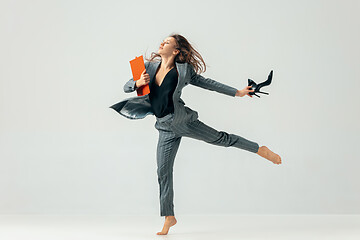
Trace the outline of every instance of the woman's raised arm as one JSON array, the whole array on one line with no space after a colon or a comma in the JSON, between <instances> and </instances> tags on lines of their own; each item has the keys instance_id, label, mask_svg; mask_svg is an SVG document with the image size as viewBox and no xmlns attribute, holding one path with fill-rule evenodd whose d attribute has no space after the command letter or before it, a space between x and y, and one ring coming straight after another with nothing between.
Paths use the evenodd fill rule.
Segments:
<instances>
[{"instance_id":1,"label":"woman's raised arm","mask_svg":"<svg viewBox=\"0 0 360 240\"><path fill-rule=\"evenodd\" d=\"M237 89L228 85L221 83L209 78L206 78L201 75L196 73L193 66L189 64L189 69L191 78L190 83L190 84L209 90L218 92L226 95L235 97L237 92Z\"/></svg>"}]
</instances>

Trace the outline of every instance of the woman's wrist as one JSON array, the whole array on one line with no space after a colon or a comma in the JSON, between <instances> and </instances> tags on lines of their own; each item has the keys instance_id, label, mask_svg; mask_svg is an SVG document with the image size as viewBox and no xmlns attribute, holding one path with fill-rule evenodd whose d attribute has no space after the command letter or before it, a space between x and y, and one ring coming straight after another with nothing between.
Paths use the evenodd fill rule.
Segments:
<instances>
[{"instance_id":1,"label":"woman's wrist","mask_svg":"<svg viewBox=\"0 0 360 240\"><path fill-rule=\"evenodd\" d=\"M237 90L235 97L236 96L242 97L241 92L241 90Z\"/></svg>"}]
</instances>

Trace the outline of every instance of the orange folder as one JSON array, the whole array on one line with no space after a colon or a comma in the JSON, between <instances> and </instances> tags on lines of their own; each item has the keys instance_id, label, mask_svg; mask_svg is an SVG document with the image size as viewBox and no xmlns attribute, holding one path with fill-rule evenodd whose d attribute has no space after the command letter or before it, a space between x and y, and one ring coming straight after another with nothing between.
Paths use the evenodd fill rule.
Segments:
<instances>
[{"instance_id":1,"label":"orange folder","mask_svg":"<svg viewBox=\"0 0 360 240\"><path fill-rule=\"evenodd\" d=\"M131 68L134 81L139 80L141 76L141 73L144 71L145 67L144 61L143 59L143 55L140 56L135 58L129 61L130 63ZM137 89L136 88L138 97L139 96L142 96L150 93L150 91L149 84L146 84Z\"/></svg>"}]
</instances>

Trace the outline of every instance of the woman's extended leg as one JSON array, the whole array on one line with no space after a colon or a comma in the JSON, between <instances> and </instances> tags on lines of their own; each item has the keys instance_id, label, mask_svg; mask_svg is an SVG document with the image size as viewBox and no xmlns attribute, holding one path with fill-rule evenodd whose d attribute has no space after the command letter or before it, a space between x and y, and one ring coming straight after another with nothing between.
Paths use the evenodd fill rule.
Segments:
<instances>
[{"instance_id":1,"label":"woman's extended leg","mask_svg":"<svg viewBox=\"0 0 360 240\"><path fill-rule=\"evenodd\" d=\"M191 122L185 124L187 125L173 127L176 132L182 136L184 136L204 141L208 143L220 146L229 147L235 147L255 153L258 153L259 145L255 142L251 141L235 134L230 134L226 132L222 131L218 131L215 129L205 124L199 120Z\"/></svg>"},{"instance_id":2,"label":"woman's extended leg","mask_svg":"<svg viewBox=\"0 0 360 240\"><path fill-rule=\"evenodd\" d=\"M230 134L226 132L217 130L205 124L198 119L192 122L177 126L173 126L172 129L180 135L204 141L211 144L228 147L230 146L235 147L255 153L271 161L275 164L281 164L281 157L277 154L273 152L265 146L259 147L258 143L254 142L242 137L235 134Z\"/></svg>"}]
</instances>

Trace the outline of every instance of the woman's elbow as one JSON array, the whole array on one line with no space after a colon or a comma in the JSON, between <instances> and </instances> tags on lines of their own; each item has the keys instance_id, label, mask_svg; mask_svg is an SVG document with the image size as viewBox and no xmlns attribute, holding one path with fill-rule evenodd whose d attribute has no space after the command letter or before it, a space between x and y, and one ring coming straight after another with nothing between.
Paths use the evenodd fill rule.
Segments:
<instances>
[{"instance_id":1,"label":"woman's elbow","mask_svg":"<svg viewBox=\"0 0 360 240\"><path fill-rule=\"evenodd\" d=\"M129 88L130 87L125 86L124 85L123 89L125 93L129 93L133 91Z\"/></svg>"}]
</instances>

